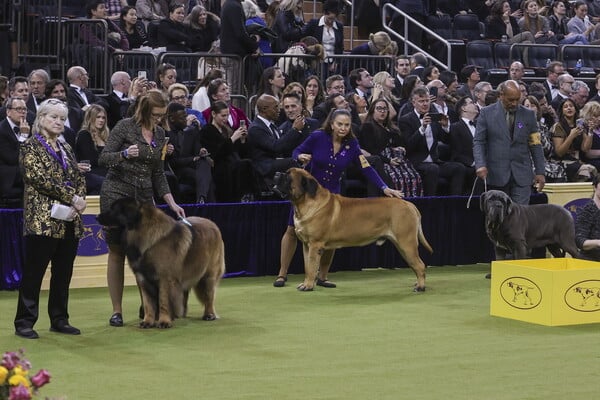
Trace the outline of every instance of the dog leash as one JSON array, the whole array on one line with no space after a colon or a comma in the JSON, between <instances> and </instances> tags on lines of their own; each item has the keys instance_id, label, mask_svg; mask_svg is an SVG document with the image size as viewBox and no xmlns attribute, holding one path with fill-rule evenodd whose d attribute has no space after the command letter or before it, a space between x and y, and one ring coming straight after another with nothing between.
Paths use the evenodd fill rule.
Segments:
<instances>
[{"instance_id":1,"label":"dog leash","mask_svg":"<svg viewBox=\"0 0 600 400\"><path fill-rule=\"evenodd\" d=\"M187 219L183 217L179 217L178 219L185 224L190 227L192 227L192 225Z\"/></svg>"},{"instance_id":2,"label":"dog leash","mask_svg":"<svg viewBox=\"0 0 600 400\"><path fill-rule=\"evenodd\" d=\"M470 202L474 195L474 191L476 186L477 180L480 179L480 178L476 176L473 183L471 192L468 199L466 206L467 209L470 208ZM487 190L487 182L486 178L483 179L484 185L484 192L488 191Z\"/></svg>"}]
</instances>

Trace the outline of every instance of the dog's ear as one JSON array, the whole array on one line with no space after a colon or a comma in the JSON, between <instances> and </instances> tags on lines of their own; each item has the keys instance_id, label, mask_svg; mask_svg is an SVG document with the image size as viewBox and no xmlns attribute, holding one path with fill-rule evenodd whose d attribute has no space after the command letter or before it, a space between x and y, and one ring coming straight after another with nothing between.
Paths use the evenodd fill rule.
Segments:
<instances>
[{"instance_id":1,"label":"dog's ear","mask_svg":"<svg viewBox=\"0 0 600 400\"><path fill-rule=\"evenodd\" d=\"M512 211L513 207L513 202L509 195L505 195L504 200L506 205L505 209L506 211L506 215L510 215Z\"/></svg>"},{"instance_id":2,"label":"dog's ear","mask_svg":"<svg viewBox=\"0 0 600 400\"><path fill-rule=\"evenodd\" d=\"M312 177L305 177L303 176L301 181L303 190L306 193L311 197L315 197L318 187L318 182Z\"/></svg>"},{"instance_id":3,"label":"dog's ear","mask_svg":"<svg viewBox=\"0 0 600 400\"><path fill-rule=\"evenodd\" d=\"M483 192L480 196L480 209L481 211L485 211L486 204L487 200L487 196L489 192Z\"/></svg>"}]
</instances>

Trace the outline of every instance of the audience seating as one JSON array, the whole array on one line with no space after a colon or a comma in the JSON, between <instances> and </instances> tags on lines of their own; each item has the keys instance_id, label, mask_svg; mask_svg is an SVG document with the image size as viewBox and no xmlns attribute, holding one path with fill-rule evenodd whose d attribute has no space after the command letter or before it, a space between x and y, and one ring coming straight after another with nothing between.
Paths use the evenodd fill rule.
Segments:
<instances>
[{"instance_id":1,"label":"audience seating","mask_svg":"<svg viewBox=\"0 0 600 400\"><path fill-rule=\"evenodd\" d=\"M457 14L453 20L453 34L451 38L465 40L463 41L479 40L484 37L485 27L483 23L479 21L478 15L473 14Z\"/></svg>"},{"instance_id":2,"label":"audience seating","mask_svg":"<svg viewBox=\"0 0 600 400\"><path fill-rule=\"evenodd\" d=\"M554 45L527 45L527 58L528 62L524 65L526 65L534 70L537 76L547 76L546 67L549 60L554 60L558 59L558 46Z\"/></svg>"},{"instance_id":3,"label":"audience seating","mask_svg":"<svg viewBox=\"0 0 600 400\"><path fill-rule=\"evenodd\" d=\"M498 68L494 57L492 43L487 40L476 40L466 43L466 56L468 65L475 65L483 67L482 80L490 81L494 85L506 79L508 75L507 70L500 68Z\"/></svg>"}]
</instances>

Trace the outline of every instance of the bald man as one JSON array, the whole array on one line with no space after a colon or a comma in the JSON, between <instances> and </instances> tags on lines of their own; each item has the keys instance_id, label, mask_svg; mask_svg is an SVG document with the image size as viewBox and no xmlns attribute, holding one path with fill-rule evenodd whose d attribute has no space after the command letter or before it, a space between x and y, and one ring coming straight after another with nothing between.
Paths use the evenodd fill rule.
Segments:
<instances>
[{"instance_id":1,"label":"bald man","mask_svg":"<svg viewBox=\"0 0 600 400\"><path fill-rule=\"evenodd\" d=\"M258 112L256 117L250 126L248 132L248 142L250 149L250 157L255 168L269 185L276 171L285 171L289 168L295 166L295 162L291 158L291 153L294 148L298 146L304 137L302 133L294 130L283 132L276 126L275 121L278 117L280 112L279 100L274 96L263 94L257 100L256 107Z\"/></svg>"},{"instance_id":2,"label":"bald man","mask_svg":"<svg viewBox=\"0 0 600 400\"><path fill-rule=\"evenodd\" d=\"M498 88L500 95L498 102L482 109L477 121L476 131L473 141L473 154L475 162L476 173L479 178L487 181L488 188L502 191L509 195L515 203L527 205L529 201L533 184L538 191L542 191L545 181L544 175L545 163L540 134L534 112L518 104L521 96L519 85L516 81L509 80L500 84Z\"/></svg>"}]
</instances>

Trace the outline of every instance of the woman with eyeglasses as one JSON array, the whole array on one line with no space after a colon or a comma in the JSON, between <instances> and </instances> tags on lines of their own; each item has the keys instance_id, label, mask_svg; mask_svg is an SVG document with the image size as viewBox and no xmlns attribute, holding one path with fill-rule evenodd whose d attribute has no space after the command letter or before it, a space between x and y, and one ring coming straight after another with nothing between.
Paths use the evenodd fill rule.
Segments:
<instances>
[{"instance_id":1,"label":"woman with eyeglasses","mask_svg":"<svg viewBox=\"0 0 600 400\"><path fill-rule=\"evenodd\" d=\"M423 195L422 182L419 174L406 157L405 140L390 114L391 105L384 97L371 102L365 121L361 126L358 137L361 148L370 154L379 156L383 162L383 167L387 176L382 176L389 186L401 191L404 197L415 197Z\"/></svg>"},{"instance_id":2,"label":"woman with eyeglasses","mask_svg":"<svg viewBox=\"0 0 600 400\"><path fill-rule=\"evenodd\" d=\"M351 164L359 165L362 173L367 179L388 197L402 198L402 192L391 188L384 182L373 167L368 162L353 132L352 125L352 119L349 109L336 109L331 112L321 129L315 131L299 146L293 152L293 158L305 166L321 185L333 193L341 193L341 176ZM287 272L297 245L297 238L294 227L293 218L293 208L291 208L287 228L281 240L280 270L274 283L274 287L284 287L287 280ZM335 288L336 284L328 280L328 273L334 254L334 250L326 250L321 256L317 282L318 287ZM311 290L301 283L297 288L302 291Z\"/></svg>"},{"instance_id":3,"label":"woman with eyeglasses","mask_svg":"<svg viewBox=\"0 0 600 400\"><path fill-rule=\"evenodd\" d=\"M66 104L60 100L50 99L40 103L32 131L33 135L21 145L20 159L25 186L24 205L25 259L19 291L18 305L14 323L16 335L28 339L37 339L39 336L33 328L38 319L39 311L39 298L42 281L48 264L52 263L52 275L48 300L48 310L51 331L71 335L80 335L80 330L70 325L68 307L69 287L78 246L83 233L83 226L81 215L86 207L85 180L78 167L74 153L69 145L58 140L63 130L68 111Z\"/></svg>"},{"instance_id":4,"label":"woman with eyeglasses","mask_svg":"<svg viewBox=\"0 0 600 400\"><path fill-rule=\"evenodd\" d=\"M107 167L108 171L102 186L100 196L100 212L106 212L116 200L125 197L133 197L142 202L153 202L155 194L165 202L178 217L185 217L185 212L175 201L171 193L165 176L163 159L167 143L164 130L159 126L167 111L167 101L159 90L151 90L140 97L133 117L120 120L113 129L99 158L98 165ZM123 326L122 306L125 252L121 245L121 230L113 227L103 227L109 249L107 271L108 286L113 308L113 313L109 321L111 326L119 327Z\"/></svg>"}]
</instances>

